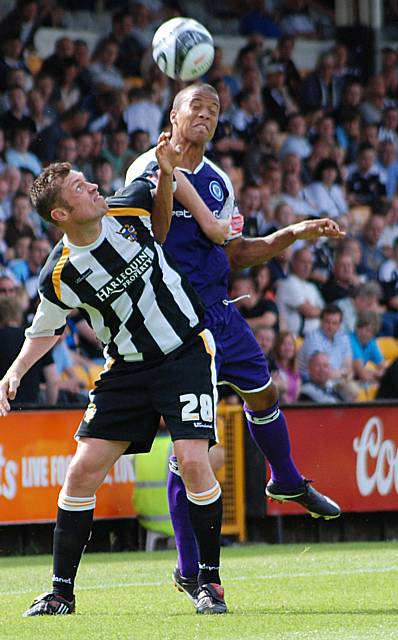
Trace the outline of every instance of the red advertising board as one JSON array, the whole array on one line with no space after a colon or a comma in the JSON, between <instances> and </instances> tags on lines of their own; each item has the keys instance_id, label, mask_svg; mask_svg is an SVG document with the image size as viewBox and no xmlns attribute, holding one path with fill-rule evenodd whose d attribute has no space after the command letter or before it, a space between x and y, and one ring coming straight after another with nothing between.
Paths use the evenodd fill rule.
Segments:
<instances>
[{"instance_id":1,"label":"red advertising board","mask_svg":"<svg viewBox=\"0 0 398 640\"><path fill-rule=\"evenodd\" d=\"M57 499L70 461L76 448L73 436L82 417L82 410L66 410L64 411L37 411L13 412L0 420L0 524L10 524L54 521L56 515ZM96 518L117 518L135 516L132 506L133 473L129 456L122 456L107 476L104 483L97 492Z\"/></svg>"},{"instance_id":2,"label":"red advertising board","mask_svg":"<svg viewBox=\"0 0 398 640\"><path fill-rule=\"evenodd\" d=\"M316 488L338 502L344 512L361 512L398 510L398 406L377 405L369 406L359 405L347 407L312 407L288 408L284 411L288 421L294 458L300 470L306 477L314 480ZM303 510L298 504L290 503L267 502L267 514L274 515L302 514Z\"/></svg>"}]
</instances>

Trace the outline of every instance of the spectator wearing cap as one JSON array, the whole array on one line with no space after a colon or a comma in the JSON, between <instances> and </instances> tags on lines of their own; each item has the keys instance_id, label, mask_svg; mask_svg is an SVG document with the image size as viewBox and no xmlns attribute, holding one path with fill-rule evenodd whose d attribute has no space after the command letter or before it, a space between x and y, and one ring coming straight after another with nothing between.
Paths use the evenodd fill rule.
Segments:
<instances>
[{"instance_id":1,"label":"spectator wearing cap","mask_svg":"<svg viewBox=\"0 0 398 640\"><path fill-rule=\"evenodd\" d=\"M386 197L386 175L376 163L376 152L369 144L363 143L359 148L357 161L349 170L347 180L347 186L349 194L348 200L351 205L372 205L381 198Z\"/></svg>"},{"instance_id":2,"label":"spectator wearing cap","mask_svg":"<svg viewBox=\"0 0 398 640\"><path fill-rule=\"evenodd\" d=\"M290 94L285 82L285 74L284 65L279 62L272 62L267 67L265 71L266 79L266 85L263 90L263 100L266 112L270 118L275 119L278 123L283 130L286 125L288 116L297 111L297 105Z\"/></svg>"}]
</instances>

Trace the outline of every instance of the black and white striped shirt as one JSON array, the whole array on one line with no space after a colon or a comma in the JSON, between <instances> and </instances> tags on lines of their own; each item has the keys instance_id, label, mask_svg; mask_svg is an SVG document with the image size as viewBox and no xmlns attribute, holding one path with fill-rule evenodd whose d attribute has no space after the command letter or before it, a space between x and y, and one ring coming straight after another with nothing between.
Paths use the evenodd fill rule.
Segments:
<instances>
[{"instance_id":1,"label":"black and white striped shirt","mask_svg":"<svg viewBox=\"0 0 398 640\"><path fill-rule=\"evenodd\" d=\"M184 275L180 274L172 262L155 241L151 232L150 213L152 204L151 189L152 185L147 179L138 179L107 200L110 208L102 221L102 230L98 239L90 245L82 247L72 245L65 235L52 251L41 273L39 283L40 303L31 326L26 332L28 338L52 336L63 333L67 317L71 310L77 308L84 313L99 339L105 345L104 354L106 358L130 362L157 359L173 351L202 329L203 309L198 297Z\"/></svg>"}]
</instances>

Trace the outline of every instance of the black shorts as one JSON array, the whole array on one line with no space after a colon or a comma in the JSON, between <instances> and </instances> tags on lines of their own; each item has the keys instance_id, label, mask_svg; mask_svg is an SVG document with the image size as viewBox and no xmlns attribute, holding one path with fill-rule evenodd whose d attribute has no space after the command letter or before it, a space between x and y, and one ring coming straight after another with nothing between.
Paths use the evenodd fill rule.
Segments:
<instances>
[{"instance_id":1,"label":"black shorts","mask_svg":"<svg viewBox=\"0 0 398 640\"><path fill-rule=\"evenodd\" d=\"M118 362L102 374L94 389L90 393L90 402L77 431L75 437L90 437L109 440L127 441L131 443L125 453L142 453L150 450L159 425L160 415L164 419L173 441L181 439L205 439L211 441L217 440L215 419L217 398L215 366L214 362L215 348L212 335L208 330L204 330L189 343L182 346L167 356L162 361L154 363L136 363Z\"/></svg>"}]
</instances>

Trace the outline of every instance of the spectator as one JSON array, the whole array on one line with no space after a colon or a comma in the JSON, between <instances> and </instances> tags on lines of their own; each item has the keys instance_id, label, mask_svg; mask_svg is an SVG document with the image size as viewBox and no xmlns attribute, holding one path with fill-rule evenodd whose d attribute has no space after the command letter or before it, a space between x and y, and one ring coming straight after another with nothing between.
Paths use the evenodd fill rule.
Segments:
<instances>
[{"instance_id":1,"label":"spectator","mask_svg":"<svg viewBox=\"0 0 398 640\"><path fill-rule=\"evenodd\" d=\"M384 78L380 75L375 75L368 82L365 99L359 107L360 114L364 122L368 124L380 124L382 120L383 109L386 107L386 90Z\"/></svg>"},{"instance_id":2,"label":"spectator","mask_svg":"<svg viewBox=\"0 0 398 640\"><path fill-rule=\"evenodd\" d=\"M15 86L9 90L8 95L10 103L10 108L1 115L0 120L0 126L6 134L6 137L8 141L12 139L16 128L21 125L30 129L32 133L35 133L35 126L32 118L26 115L27 105L27 98L24 90L17 86Z\"/></svg>"},{"instance_id":3,"label":"spectator","mask_svg":"<svg viewBox=\"0 0 398 640\"><path fill-rule=\"evenodd\" d=\"M317 33L316 25L310 14L309 7L309 3L305 0L286 0L283 7L282 16L280 27L283 35L287 35L307 38L312 37L316 37Z\"/></svg>"},{"instance_id":4,"label":"spectator","mask_svg":"<svg viewBox=\"0 0 398 640\"><path fill-rule=\"evenodd\" d=\"M283 64L274 62L267 67L265 71L266 79L266 86L263 90L263 100L266 112L269 117L277 121L280 127L284 129L286 125L288 116L297 111L297 106L290 93L285 81L285 69Z\"/></svg>"},{"instance_id":5,"label":"spectator","mask_svg":"<svg viewBox=\"0 0 398 640\"><path fill-rule=\"evenodd\" d=\"M150 140L149 132L142 129L136 129L131 133L130 138L130 152L135 159L144 152L148 151L151 145Z\"/></svg>"},{"instance_id":6,"label":"spectator","mask_svg":"<svg viewBox=\"0 0 398 640\"><path fill-rule=\"evenodd\" d=\"M125 76L139 76L141 71L141 62L145 49L141 42L137 38L132 35L133 25L133 19L130 13L123 11L119 11L112 17L112 31L109 37L117 43L119 50L115 65L121 72Z\"/></svg>"},{"instance_id":7,"label":"spectator","mask_svg":"<svg viewBox=\"0 0 398 640\"><path fill-rule=\"evenodd\" d=\"M33 89L28 93L27 103L29 110L29 114L34 123L36 131L36 134L41 132L42 130L51 125L53 119L46 111L46 106L45 101L41 92L37 89Z\"/></svg>"},{"instance_id":8,"label":"spectator","mask_svg":"<svg viewBox=\"0 0 398 640\"><path fill-rule=\"evenodd\" d=\"M31 206L29 197L23 194L17 193L13 199L12 204L12 214L7 223L7 228L5 238L5 240L9 247L13 247L19 236L28 236L34 239L34 233L33 228L29 220L29 215L31 211Z\"/></svg>"},{"instance_id":9,"label":"spectator","mask_svg":"<svg viewBox=\"0 0 398 640\"><path fill-rule=\"evenodd\" d=\"M43 112L45 116L50 117L50 122L48 126L56 119L58 118L58 114L56 110L55 101L55 82L53 77L49 74L39 73L35 78L34 86L33 88L39 92L44 102ZM33 114L31 119L34 119Z\"/></svg>"},{"instance_id":10,"label":"spectator","mask_svg":"<svg viewBox=\"0 0 398 640\"><path fill-rule=\"evenodd\" d=\"M55 160L57 147L60 140L65 137L75 136L86 129L88 122L89 115L86 109L78 105L61 115L60 122L55 122L51 125L42 131L40 136L33 145L33 149L44 165Z\"/></svg>"},{"instance_id":11,"label":"spectator","mask_svg":"<svg viewBox=\"0 0 398 640\"><path fill-rule=\"evenodd\" d=\"M9 262L9 267L13 275L20 285L24 286L30 299L35 299L38 289L38 279L40 271L46 260L50 251L50 245L47 238L32 238L29 248L27 260L21 259L15 259Z\"/></svg>"},{"instance_id":12,"label":"spectator","mask_svg":"<svg viewBox=\"0 0 398 640\"><path fill-rule=\"evenodd\" d=\"M266 37L273 38L279 37L281 32L271 13L267 9L264 2L261 0L248 0L247 4L247 12L245 11L240 21L239 30L240 34L244 36L248 36L252 34L261 34Z\"/></svg>"},{"instance_id":13,"label":"spectator","mask_svg":"<svg viewBox=\"0 0 398 640\"><path fill-rule=\"evenodd\" d=\"M348 200L352 206L359 205L371 205L381 198L386 197L386 178L384 173L376 163L376 151L368 144L364 143L359 146L357 163L352 166L349 172L347 183L349 194Z\"/></svg>"},{"instance_id":14,"label":"spectator","mask_svg":"<svg viewBox=\"0 0 398 640\"><path fill-rule=\"evenodd\" d=\"M78 104L82 97L81 91L77 81L79 70L78 64L74 56L63 60L59 73L59 83L55 99L57 112L61 114Z\"/></svg>"},{"instance_id":15,"label":"spectator","mask_svg":"<svg viewBox=\"0 0 398 640\"><path fill-rule=\"evenodd\" d=\"M24 342L24 329L22 328L23 316L21 308L13 297L0 299L0 376L3 376L18 354ZM38 361L27 373L24 377L18 390L18 398L16 402L12 400L11 405L19 404L38 404L41 400L40 386L42 375L45 381L45 391L44 404L55 405L57 400L57 375L51 352L49 352Z\"/></svg>"},{"instance_id":16,"label":"spectator","mask_svg":"<svg viewBox=\"0 0 398 640\"><path fill-rule=\"evenodd\" d=\"M394 312L398 312L398 237L394 240L392 256L386 261L381 264L378 275L378 279L383 289L383 300L389 310Z\"/></svg>"},{"instance_id":17,"label":"spectator","mask_svg":"<svg viewBox=\"0 0 398 640\"><path fill-rule=\"evenodd\" d=\"M232 119L232 123L239 136L247 143L250 142L253 138L263 115L263 107L258 89L243 89L236 95L236 102L238 107Z\"/></svg>"},{"instance_id":18,"label":"spectator","mask_svg":"<svg viewBox=\"0 0 398 640\"><path fill-rule=\"evenodd\" d=\"M0 274L0 302L6 298L14 298L16 294L16 283L10 271L10 275L6 275L8 274L4 272Z\"/></svg>"},{"instance_id":19,"label":"spectator","mask_svg":"<svg viewBox=\"0 0 398 640\"><path fill-rule=\"evenodd\" d=\"M290 264L293 252L292 245L283 251L278 254L267 263L269 267L271 275L271 283L274 288L276 284L279 280L284 280L289 276L290 270Z\"/></svg>"},{"instance_id":20,"label":"spectator","mask_svg":"<svg viewBox=\"0 0 398 640\"><path fill-rule=\"evenodd\" d=\"M94 55L92 64L88 67L91 75L91 81L95 91L100 92L115 90L123 89L123 78L119 70L116 68L115 63L119 54L119 47L115 41L109 38L99 42Z\"/></svg>"},{"instance_id":21,"label":"spectator","mask_svg":"<svg viewBox=\"0 0 398 640\"><path fill-rule=\"evenodd\" d=\"M255 237L265 235L268 225L264 212L261 207L261 194L258 185L251 183L247 183L242 186L239 199L239 210L244 219L244 235L251 237Z\"/></svg>"},{"instance_id":22,"label":"spectator","mask_svg":"<svg viewBox=\"0 0 398 640\"><path fill-rule=\"evenodd\" d=\"M385 225L381 236L377 245L382 249L384 255L389 258L392 254L393 243L398 236L398 197L393 197L391 201L388 204L388 209L385 217Z\"/></svg>"},{"instance_id":23,"label":"spectator","mask_svg":"<svg viewBox=\"0 0 398 640\"><path fill-rule=\"evenodd\" d=\"M346 164L351 164L356 160L360 139L360 116L356 111L347 107L344 111L341 112L340 122L336 128L336 140L339 147L344 151Z\"/></svg>"},{"instance_id":24,"label":"spectator","mask_svg":"<svg viewBox=\"0 0 398 640\"><path fill-rule=\"evenodd\" d=\"M345 332L350 333L354 331L359 312L370 310L380 313L379 301L382 299L382 290L380 284L376 281L371 281L360 285L354 292L352 297L342 298L335 303L339 306L343 313L342 328Z\"/></svg>"},{"instance_id":25,"label":"spectator","mask_svg":"<svg viewBox=\"0 0 398 640\"><path fill-rule=\"evenodd\" d=\"M148 131L151 141L151 145L156 144L160 131L163 114L159 106L154 103L151 99L151 93L148 87L140 89L134 89L129 92L129 98L130 102L124 112L124 118L127 128L129 134L138 128Z\"/></svg>"},{"instance_id":26,"label":"spectator","mask_svg":"<svg viewBox=\"0 0 398 640\"><path fill-rule=\"evenodd\" d=\"M272 353L276 371L273 375L273 379L276 383L279 390L281 390L280 381L284 384L285 390L282 396L282 402L288 403L292 403L296 402L300 394L301 384L301 378L298 370L297 361L297 351L295 338L290 332L280 332L276 338L274 348Z\"/></svg>"},{"instance_id":27,"label":"spectator","mask_svg":"<svg viewBox=\"0 0 398 640\"><path fill-rule=\"evenodd\" d=\"M306 123L304 117L300 114L296 113L290 115L287 120L287 129L288 135L280 150L280 157L283 158L288 154L294 154L302 158L307 158L311 153L312 147L308 140L306 133Z\"/></svg>"},{"instance_id":28,"label":"spectator","mask_svg":"<svg viewBox=\"0 0 398 640\"><path fill-rule=\"evenodd\" d=\"M342 80L334 76L334 58L332 54L328 53L322 53L319 58L315 71L305 78L302 83L301 101L302 107L305 111L311 108L322 108L326 112L330 112L341 104Z\"/></svg>"},{"instance_id":29,"label":"spectator","mask_svg":"<svg viewBox=\"0 0 398 640\"><path fill-rule=\"evenodd\" d=\"M307 402L333 404L342 402L342 398L336 389L331 378L331 370L329 358L326 353L316 352L309 358L308 367L309 380L302 385L300 395L298 399L299 402Z\"/></svg>"},{"instance_id":30,"label":"spectator","mask_svg":"<svg viewBox=\"0 0 398 640\"><path fill-rule=\"evenodd\" d=\"M383 140L378 147L379 155L377 165L381 173L384 173L386 177L386 195L389 199L393 197L397 191L398 179L398 170L397 147L391 140Z\"/></svg>"},{"instance_id":31,"label":"spectator","mask_svg":"<svg viewBox=\"0 0 398 640\"><path fill-rule=\"evenodd\" d=\"M294 212L292 208L285 202L282 199L275 208L274 213L274 217L272 221L268 225L266 231L266 235L268 235L288 226L296 221L296 217Z\"/></svg>"},{"instance_id":32,"label":"spectator","mask_svg":"<svg viewBox=\"0 0 398 640\"><path fill-rule=\"evenodd\" d=\"M363 94L363 86L356 80L354 80L345 84L340 105L335 109L333 114L336 122L340 125L342 123L343 115L348 110L352 113L359 115L359 108L362 102Z\"/></svg>"},{"instance_id":33,"label":"spectator","mask_svg":"<svg viewBox=\"0 0 398 640\"><path fill-rule=\"evenodd\" d=\"M379 128L378 133L378 138L380 142L386 141L393 142L395 149L396 155L398 151L398 135L397 131L398 123L398 109L394 106L390 106L385 108L382 114L382 122Z\"/></svg>"},{"instance_id":34,"label":"spectator","mask_svg":"<svg viewBox=\"0 0 398 640\"><path fill-rule=\"evenodd\" d=\"M266 325L259 324L253 331L257 341L263 353L265 354L269 362L270 358L270 355L274 347L275 341L275 331L270 327Z\"/></svg>"},{"instance_id":35,"label":"spectator","mask_svg":"<svg viewBox=\"0 0 398 640\"><path fill-rule=\"evenodd\" d=\"M300 177L293 173L290 172L285 174L283 182L283 192L281 198L281 200L290 206L296 216L302 218L315 217L319 217L319 210L311 199L306 195L306 191L303 187Z\"/></svg>"},{"instance_id":36,"label":"spectator","mask_svg":"<svg viewBox=\"0 0 398 640\"><path fill-rule=\"evenodd\" d=\"M99 94L96 99L96 109L89 125L89 131L93 134L100 131L105 135L113 135L114 132L123 129L127 129L124 117L124 113L127 107L127 98L124 90L112 90Z\"/></svg>"},{"instance_id":37,"label":"spectator","mask_svg":"<svg viewBox=\"0 0 398 640\"><path fill-rule=\"evenodd\" d=\"M321 352L328 354L330 365L330 378L334 380L347 382L353 376L351 347L348 337L341 329L342 323L342 312L340 308L332 303L324 307L321 314L320 322L320 326L312 332L307 334L305 338L299 354L299 367L300 373L303 379L308 379L308 363L312 353Z\"/></svg>"},{"instance_id":38,"label":"spectator","mask_svg":"<svg viewBox=\"0 0 398 640\"><path fill-rule=\"evenodd\" d=\"M69 162L73 167L73 169L76 169L77 149L77 142L75 137L71 136L65 136L58 141L56 154L57 162Z\"/></svg>"},{"instance_id":39,"label":"spectator","mask_svg":"<svg viewBox=\"0 0 398 640\"><path fill-rule=\"evenodd\" d=\"M320 162L314 174L314 182L304 189L304 194L305 198L317 211L318 215L326 215L331 218L337 218L347 213L348 207L344 191L341 185L342 181L339 169L337 163L331 159L325 159Z\"/></svg>"},{"instance_id":40,"label":"spectator","mask_svg":"<svg viewBox=\"0 0 398 640\"><path fill-rule=\"evenodd\" d=\"M321 288L322 295L326 303L333 303L338 300L352 296L356 287L359 283L359 278L355 272L354 262L352 256L341 248L335 258L332 271L327 281Z\"/></svg>"},{"instance_id":41,"label":"spectator","mask_svg":"<svg viewBox=\"0 0 398 640\"><path fill-rule=\"evenodd\" d=\"M108 197L114 193L115 189L114 179L112 167L111 163L107 159L103 157L99 157L93 161L94 179L95 183L97 183L99 192L103 197Z\"/></svg>"},{"instance_id":42,"label":"spectator","mask_svg":"<svg viewBox=\"0 0 398 640\"><path fill-rule=\"evenodd\" d=\"M272 285L272 281L271 272L268 263L264 263L251 268L251 274L254 280L255 286L260 298L266 299L274 301L275 299L275 294Z\"/></svg>"},{"instance_id":43,"label":"spectator","mask_svg":"<svg viewBox=\"0 0 398 640\"><path fill-rule=\"evenodd\" d=\"M0 58L0 92L4 92L7 88L9 86L8 81L9 76L8 75L11 70L20 69L27 73L29 73L22 56L22 43L19 37L14 32L7 34L2 43L1 48L2 54Z\"/></svg>"},{"instance_id":44,"label":"spectator","mask_svg":"<svg viewBox=\"0 0 398 640\"><path fill-rule=\"evenodd\" d=\"M40 24L39 14L38 13L39 5L38 0L18 0L15 4L14 9L4 17L0 24L0 41L2 42L10 33L17 34L22 44L23 49L32 46L33 42L33 38L36 31Z\"/></svg>"},{"instance_id":45,"label":"spectator","mask_svg":"<svg viewBox=\"0 0 398 640\"><path fill-rule=\"evenodd\" d=\"M81 132L76 138L77 152L77 156L75 160L75 167L84 174L91 183L94 179L94 175L91 157L93 150L93 138L92 134L85 132Z\"/></svg>"},{"instance_id":46,"label":"spectator","mask_svg":"<svg viewBox=\"0 0 398 640\"><path fill-rule=\"evenodd\" d=\"M377 315L374 311L366 310L359 313L356 323L355 332L350 333L350 339L353 357L353 366L355 378L364 384L376 383L381 379L385 371L386 367L384 359L377 345L375 338L379 328L379 320Z\"/></svg>"},{"instance_id":47,"label":"spectator","mask_svg":"<svg viewBox=\"0 0 398 640\"><path fill-rule=\"evenodd\" d=\"M361 234L358 239L360 240L362 255L361 267L366 276L370 280L377 280L378 271L384 259L383 253L379 246L379 242L383 232L385 224L385 220L383 216L376 214L372 214L365 223Z\"/></svg>"},{"instance_id":48,"label":"spectator","mask_svg":"<svg viewBox=\"0 0 398 640\"><path fill-rule=\"evenodd\" d=\"M313 260L311 253L307 248L302 248L295 251L292 258L290 275L285 279L279 280L277 286L277 296L276 298L281 317L289 331L295 336L304 335L318 328L320 315L324 306L324 302L318 288L308 280L312 270Z\"/></svg>"},{"instance_id":49,"label":"spectator","mask_svg":"<svg viewBox=\"0 0 398 640\"><path fill-rule=\"evenodd\" d=\"M279 315L276 304L271 300L262 298L256 288L253 279L249 277L239 275L233 279L230 291L230 298L234 301L241 314L247 321L253 331L258 325L265 325L272 328L276 331L278 330Z\"/></svg>"},{"instance_id":50,"label":"spectator","mask_svg":"<svg viewBox=\"0 0 398 640\"><path fill-rule=\"evenodd\" d=\"M246 142L234 125L237 109L232 97L231 91L229 85L222 79L215 82L214 85L218 93L220 102L220 112L215 134L211 143L213 152L217 154L224 153L231 153L236 161L241 163L244 151L246 150Z\"/></svg>"},{"instance_id":51,"label":"spectator","mask_svg":"<svg viewBox=\"0 0 398 640\"><path fill-rule=\"evenodd\" d=\"M281 36L278 40L276 48L272 53L271 58L267 61L270 63L274 62L282 64L284 67L286 85L292 98L297 102L299 98L299 94L301 82L301 76L292 58L295 42L295 36L286 34Z\"/></svg>"},{"instance_id":52,"label":"spectator","mask_svg":"<svg viewBox=\"0 0 398 640\"><path fill-rule=\"evenodd\" d=\"M7 163L12 166L16 167L20 169L24 168L32 172L35 177L37 177L41 171L42 166L37 156L29 150L32 135L30 127L26 124L20 124L14 128L14 131L11 140L11 144L5 155Z\"/></svg>"},{"instance_id":53,"label":"spectator","mask_svg":"<svg viewBox=\"0 0 398 640\"><path fill-rule=\"evenodd\" d=\"M40 71L40 75L50 75L55 81L59 81L62 66L64 61L74 56L74 44L70 37L62 36L56 40L55 44L54 53L44 60Z\"/></svg>"},{"instance_id":54,"label":"spectator","mask_svg":"<svg viewBox=\"0 0 398 640\"><path fill-rule=\"evenodd\" d=\"M125 180L124 179L127 168L133 160L133 156L129 149L129 138L127 132L124 130L114 132L109 141L109 145L103 152L103 156L111 163L113 171L113 177Z\"/></svg>"},{"instance_id":55,"label":"spectator","mask_svg":"<svg viewBox=\"0 0 398 640\"><path fill-rule=\"evenodd\" d=\"M381 379L380 380L380 384L377 392L376 399L394 399L398 398L398 358L393 361L393 362L385 371Z\"/></svg>"}]
</instances>

